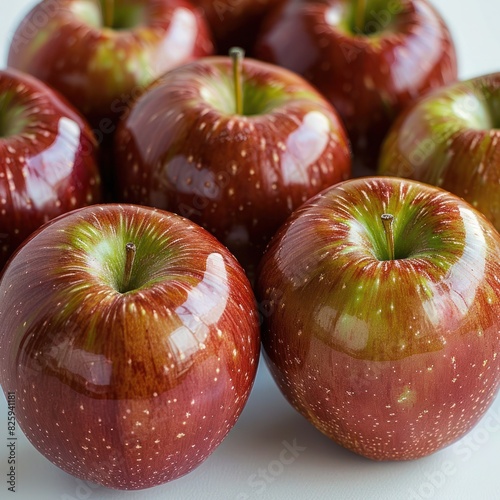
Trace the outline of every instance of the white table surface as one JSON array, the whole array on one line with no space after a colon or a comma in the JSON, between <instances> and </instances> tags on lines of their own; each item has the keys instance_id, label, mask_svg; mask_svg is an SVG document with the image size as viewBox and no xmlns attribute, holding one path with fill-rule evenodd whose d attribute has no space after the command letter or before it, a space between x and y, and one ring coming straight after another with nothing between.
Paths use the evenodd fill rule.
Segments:
<instances>
[{"instance_id":1,"label":"white table surface","mask_svg":"<svg viewBox=\"0 0 500 500\"><path fill-rule=\"evenodd\" d=\"M288 405L272 381L265 365L261 362L255 386L245 410L236 425L222 444L201 466L186 476L163 486L136 492L120 492L79 482L53 465L35 450L17 428L17 490L14 495L7 490L7 407L4 397L0 395L0 499L32 500L121 499L139 500L190 499L236 500L251 499L274 500L321 500L326 499L355 500L417 500L430 498L452 500L500 500L500 397L493 405L483 419L471 433L455 444L429 457L414 462L384 463L372 462L349 452L336 445L317 431ZM500 70L500 2L496 0L432 0L451 27L459 54L461 78L466 78ZM36 0L0 0L0 67L5 66L9 41L19 21ZM282 464L278 462L285 441L303 448L293 463Z\"/></svg>"}]
</instances>

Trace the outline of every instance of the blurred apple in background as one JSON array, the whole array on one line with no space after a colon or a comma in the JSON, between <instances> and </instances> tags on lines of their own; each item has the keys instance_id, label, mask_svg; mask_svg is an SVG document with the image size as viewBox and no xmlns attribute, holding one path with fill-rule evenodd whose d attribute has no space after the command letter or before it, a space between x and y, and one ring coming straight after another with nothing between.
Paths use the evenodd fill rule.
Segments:
<instances>
[{"instance_id":1,"label":"blurred apple in background","mask_svg":"<svg viewBox=\"0 0 500 500\"><path fill-rule=\"evenodd\" d=\"M492 403L500 384L500 235L484 216L463 200L443 190L413 181L393 178L371 177L339 183L310 200L294 213L273 239L263 259L258 284L258 300L268 304L262 336L268 366L287 400L323 433L350 450L376 460L414 459L433 453L461 437L474 426Z\"/></svg>"},{"instance_id":2,"label":"blurred apple in background","mask_svg":"<svg viewBox=\"0 0 500 500\"><path fill-rule=\"evenodd\" d=\"M351 158L347 137L338 115L319 93L300 77L284 69L249 59L243 61L242 51L236 48L232 53L233 61L229 57L206 58L170 71L158 80L138 99L118 130L116 140L116 160L120 199L127 202L153 206L169 210L190 218L210 231L232 251L251 275L268 241L291 212L310 197L325 188L351 176Z\"/></svg>"},{"instance_id":3,"label":"blurred apple in background","mask_svg":"<svg viewBox=\"0 0 500 500\"><path fill-rule=\"evenodd\" d=\"M89 120L100 146L100 164L106 200L114 200L114 189L112 144L118 118L152 81L169 69L213 52L213 46L207 25L199 12L189 3L183 0L44 0L33 8L22 21L12 39L8 59L9 66L23 70L41 79L65 95Z\"/></svg>"},{"instance_id":4,"label":"blurred apple in background","mask_svg":"<svg viewBox=\"0 0 500 500\"><path fill-rule=\"evenodd\" d=\"M117 118L126 108L131 98L135 97L152 81L167 70L196 58L212 53L213 47L205 22L191 4L183 0L44 0L35 6L22 21L12 39L8 59L8 65L30 73L46 82L61 92L83 112L94 126L99 126L102 117ZM43 16L48 20L45 24L36 23L37 18ZM39 29L33 34L33 26Z\"/></svg>"},{"instance_id":5,"label":"blurred apple in background","mask_svg":"<svg viewBox=\"0 0 500 500\"><path fill-rule=\"evenodd\" d=\"M63 213L101 200L100 179L97 164L95 139L87 123L66 100L41 82L30 76L10 69L0 71L0 271L10 255L27 236L45 222Z\"/></svg>"},{"instance_id":6,"label":"blurred apple in background","mask_svg":"<svg viewBox=\"0 0 500 500\"><path fill-rule=\"evenodd\" d=\"M207 458L230 431L246 403L256 374L259 352L259 327L255 299L245 274L232 255L210 234L182 217L147 208L122 205L97 205L68 213L44 226L23 245L7 266L0 283L0 381L4 392L14 391L17 395L16 420L31 443L54 464L79 478L117 489L141 489L161 484L186 474Z\"/></svg>"},{"instance_id":7,"label":"blurred apple in background","mask_svg":"<svg viewBox=\"0 0 500 500\"><path fill-rule=\"evenodd\" d=\"M225 55L232 46L240 46L248 52L252 50L263 19L270 10L284 0L192 0L192 3L200 7L211 28L216 43L218 54Z\"/></svg>"},{"instance_id":8,"label":"blurred apple in background","mask_svg":"<svg viewBox=\"0 0 500 500\"><path fill-rule=\"evenodd\" d=\"M500 72L479 77L438 90L423 98L402 114L394 124L383 146L380 159L379 170L381 174L411 178L439 186L464 198L479 210L500 230Z\"/></svg>"},{"instance_id":9,"label":"blurred apple in background","mask_svg":"<svg viewBox=\"0 0 500 500\"><path fill-rule=\"evenodd\" d=\"M288 0L267 17L255 49L256 57L285 67L302 75L319 89L338 111L343 119L353 145L355 161L375 169L380 145L391 123L405 106L430 89L449 83L457 78L457 65L454 45L447 27L435 9L425 0Z\"/></svg>"}]
</instances>

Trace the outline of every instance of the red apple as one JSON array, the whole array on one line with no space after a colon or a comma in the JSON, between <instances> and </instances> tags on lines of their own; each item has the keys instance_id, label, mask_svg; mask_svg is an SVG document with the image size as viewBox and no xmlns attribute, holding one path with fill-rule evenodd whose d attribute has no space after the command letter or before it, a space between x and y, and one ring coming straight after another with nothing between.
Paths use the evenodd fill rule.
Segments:
<instances>
[{"instance_id":1,"label":"red apple","mask_svg":"<svg viewBox=\"0 0 500 500\"><path fill-rule=\"evenodd\" d=\"M500 236L486 218L463 200L443 190L413 181L393 178L376 177L351 180L326 190L296 211L273 239L263 259L258 285L259 299L268 304L262 336L268 365L283 394L292 405L326 435L350 450L375 460L402 460L419 458L441 449L467 433L488 409L500 386Z\"/></svg>"},{"instance_id":2,"label":"red apple","mask_svg":"<svg viewBox=\"0 0 500 500\"><path fill-rule=\"evenodd\" d=\"M411 178L439 186L464 198L479 210L500 230L500 72L457 83L436 91L418 101L415 105L403 113L393 126L382 148L379 166L379 173Z\"/></svg>"},{"instance_id":3,"label":"red apple","mask_svg":"<svg viewBox=\"0 0 500 500\"><path fill-rule=\"evenodd\" d=\"M255 52L257 57L290 69L302 75L317 87L336 108L343 119L352 142L356 160L375 168L380 145L391 123L403 108L419 96L431 89L453 81L457 78L456 54L450 33L443 20L433 7L425 0L289 0L270 16L258 40Z\"/></svg>"},{"instance_id":4,"label":"red apple","mask_svg":"<svg viewBox=\"0 0 500 500\"><path fill-rule=\"evenodd\" d=\"M8 64L36 76L61 92L86 116L92 125L94 134L101 146L99 160L106 201L117 199L114 188L112 144L118 118L152 81L167 70L196 58L213 53L213 47L206 23L199 12L186 0L44 0L35 6L24 19L15 33L9 51Z\"/></svg>"},{"instance_id":5,"label":"red apple","mask_svg":"<svg viewBox=\"0 0 500 500\"><path fill-rule=\"evenodd\" d=\"M192 5L182 0L44 0L33 8L18 27L11 44L8 59L8 65L31 73L60 91L86 115L94 126L104 133L112 127L110 118L115 119L124 111L131 100L159 75L175 66L211 53L213 48L205 21Z\"/></svg>"},{"instance_id":6,"label":"red apple","mask_svg":"<svg viewBox=\"0 0 500 500\"><path fill-rule=\"evenodd\" d=\"M225 55L232 46L240 46L251 52L262 21L271 8L279 4L282 0L192 0L192 3L200 7L211 28L219 54Z\"/></svg>"},{"instance_id":7,"label":"red apple","mask_svg":"<svg viewBox=\"0 0 500 500\"><path fill-rule=\"evenodd\" d=\"M95 140L85 120L60 96L44 84L29 76L10 69L0 71L0 271L11 254L27 236L45 222L65 212L100 201L100 179L97 166Z\"/></svg>"},{"instance_id":8,"label":"red apple","mask_svg":"<svg viewBox=\"0 0 500 500\"><path fill-rule=\"evenodd\" d=\"M351 165L350 150L344 129L335 111L316 91L301 78L286 70L257 61L240 59L241 52L235 50L233 63L229 57L205 58L169 72L159 79L137 101L117 132L116 143L117 176L121 198L125 201L166 209L190 218L210 231L234 253L250 274L262 255L265 245L291 212L308 198L325 188L348 177Z\"/></svg>"},{"instance_id":9,"label":"red apple","mask_svg":"<svg viewBox=\"0 0 500 500\"><path fill-rule=\"evenodd\" d=\"M0 283L0 380L4 393L16 392L16 420L31 443L55 465L79 478L117 489L139 489L161 484L188 473L206 459L228 433L245 405L256 373L259 351L259 326L254 297L248 280L232 255L206 231L177 215L142 207L122 205L98 205L70 212L44 226L21 247L6 268Z\"/></svg>"}]
</instances>

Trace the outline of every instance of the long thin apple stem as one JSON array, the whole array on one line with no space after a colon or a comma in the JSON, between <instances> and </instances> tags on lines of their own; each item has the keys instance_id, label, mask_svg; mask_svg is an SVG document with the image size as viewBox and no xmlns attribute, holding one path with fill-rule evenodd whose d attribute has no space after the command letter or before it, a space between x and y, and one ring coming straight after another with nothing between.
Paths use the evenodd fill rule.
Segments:
<instances>
[{"instance_id":1,"label":"long thin apple stem","mask_svg":"<svg viewBox=\"0 0 500 500\"><path fill-rule=\"evenodd\" d=\"M393 228L394 216L390 214L383 214L381 217L385 232L386 235L387 245L389 256L389 260L395 260L395 254L394 235Z\"/></svg>"},{"instance_id":2,"label":"long thin apple stem","mask_svg":"<svg viewBox=\"0 0 500 500\"><path fill-rule=\"evenodd\" d=\"M236 113L242 116L243 112L243 94L242 73L243 61L245 54L244 50L238 47L234 47L230 49L229 54L233 62L233 74L235 93Z\"/></svg>"},{"instance_id":3,"label":"long thin apple stem","mask_svg":"<svg viewBox=\"0 0 500 500\"><path fill-rule=\"evenodd\" d=\"M125 248L126 250L126 255L124 275L123 283L122 287L123 291L127 291L129 287L134 263L136 254L136 245L133 243L127 243Z\"/></svg>"},{"instance_id":4,"label":"long thin apple stem","mask_svg":"<svg viewBox=\"0 0 500 500\"><path fill-rule=\"evenodd\" d=\"M356 34L363 34L365 27L365 14L367 6L366 7L367 0L355 0L354 9L354 30Z\"/></svg>"},{"instance_id":5,"label":"long thin apple stem","mask_svg":"<svg viewBox=\"0 0 500 500\"><path fill-rule=\"evenodd\" d=\"M114 6L115 1L113 0L104 0L104 23L106 27L111 28L113 27L114 21L114 10L115 4Z\"/></svg>"}]
</instances>

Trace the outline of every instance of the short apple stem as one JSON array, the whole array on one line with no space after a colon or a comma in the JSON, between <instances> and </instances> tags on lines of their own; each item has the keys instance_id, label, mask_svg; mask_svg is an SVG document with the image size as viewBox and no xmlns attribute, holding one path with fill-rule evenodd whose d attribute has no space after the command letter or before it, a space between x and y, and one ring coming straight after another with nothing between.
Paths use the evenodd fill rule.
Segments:
<instances>
[{"instance_id":1,"label":"short apple stem","mask_svg":"<svg viewBox=\"0 0 500 500\"><path fill-rule=\"evenodd\" d=\"M133 243L127 243L125 248L126 252L125 266L123 283L122 285L122 289L124 292L128 290L130 283L132 272L136 254L136 245Z\"/></svg>"},{"instance_id":2,"label":"short apple stem","mask_svg":"<svg viewBox=\"0 0 500 500\"><path fill-rule=\"evenodd\" d=\"M364 34L365 24L366 0L356 0L354 6L354 30L356 34Z\"/></svg>"},{"instance_id":3,"label":"short apple stem","mask_svg":"<svg viewBox=\"0 0 500 500\"><path fill-rule=\"evenodd\" d=\"M238 47L234 47L230 49L229 54L232 60L233 64L233 74L235 93L236 113L242 116L243 112L243 92L242 75L243 61L245 54L244 50Z\"/></svg>"},{"instance_id":4,"label":"short apple stem","mask_svg":"<svg viewBox=\"0 0 500 500\"><path fill-rule=\"evenodd\" d=\"M388 250L389 256L389 260L395 260L394 234L393 229L394 216L390 214L383 214L381 217L385 232L386 236Z\"/></svg>"},{"instance_id":5,"label":"short apple stem","mask_svg":"<svg viewBox=\"0 0 500 500\"><path fill-rule=\"evenodd\" d=\"M104 23L106 27L111 28L113 27L114 21L114 0L104 0Z\"/></svg>"}]
</instances>

